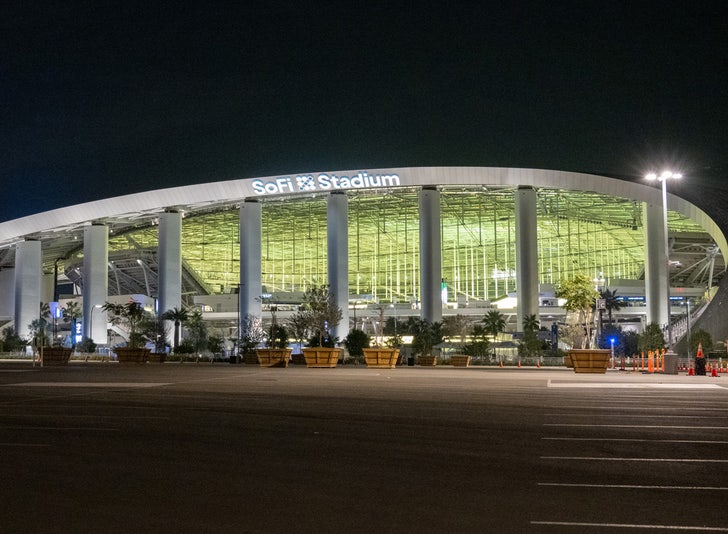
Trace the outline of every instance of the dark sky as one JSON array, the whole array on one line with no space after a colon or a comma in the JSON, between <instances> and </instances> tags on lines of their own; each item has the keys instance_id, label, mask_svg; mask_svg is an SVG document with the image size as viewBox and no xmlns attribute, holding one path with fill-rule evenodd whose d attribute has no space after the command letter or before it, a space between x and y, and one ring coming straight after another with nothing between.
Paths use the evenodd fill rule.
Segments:
<instances>
[{"instance_id":1,"label":"dark sky","mask_svg":"<svg viewBox=\"0 0 728 534\"><path fill-rule=\"evenodd\" d=\"M240 7L214 7L216 2L60 2L52 3L12 1L0 10L0 221L99 198L191 183L312 171L422 165L469 165L531 167L627 175L641 174L653 165L679 165L687 176L709 172L723 180L727 157L728 30L722 2L597 1L396 3L358 2L239 2Z\"/></svg>"}]
</instances>

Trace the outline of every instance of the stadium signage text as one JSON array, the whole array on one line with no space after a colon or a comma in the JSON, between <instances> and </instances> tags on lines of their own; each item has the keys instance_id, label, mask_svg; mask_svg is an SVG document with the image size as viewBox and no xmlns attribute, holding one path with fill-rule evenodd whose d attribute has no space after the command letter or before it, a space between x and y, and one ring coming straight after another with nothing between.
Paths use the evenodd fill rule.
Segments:
<instances>
[{"instance_id":1,"label":"stadium signage text","mask_svg":"<svg viewBox=\"0 0 728 534\"><path fill-rule=\"evenodd\" d=\"M309 175L285 176L267 180L255 179L252 183L253 190L258 195L282 194L304 192L326 191L347 189L395 187L400 185L400 177L396 174L369 174L365 171L361 171L351 176L321 173L316 175Z\"/></svg>"}]
</instances>

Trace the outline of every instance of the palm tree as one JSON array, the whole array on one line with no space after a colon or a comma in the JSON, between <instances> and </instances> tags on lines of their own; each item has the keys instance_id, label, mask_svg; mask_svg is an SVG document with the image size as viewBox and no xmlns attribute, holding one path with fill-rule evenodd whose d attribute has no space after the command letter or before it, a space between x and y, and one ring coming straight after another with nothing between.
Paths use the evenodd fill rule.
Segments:
<instances>
[{"instance_id":1,"label":"palm tree","mask_svg":"<svg viewBox=\"0 0 728 534\"><path fill-rule=\"evenodd\" d=\"M482 321L484 323L486 331L495 339L497 335L505 330L506 324L505 316L496 310L492 310L486 314Z\"/></svg>"},{"instance_id":2,"label":"palm tree","mask_svg":"<svg viewBox=\"0 0 728 534\"><path fill-rule=\"evenodd\" d=\"M174 322L174 327L173 348L175 349L179 346L181 325L187 321L189 317L188 311L184 308L178 308L176 307L166 311L161 316L166 320Z\"/></svg>"},{"instance_id":3,"label":"palm tree","mask_svg":"<svg viewBox=\"0 0 728 534\"><path fill-rule=\"evenodd\" d=\"M530 315L524 315L523 320L523 327L524 331L533 332L537 331L540 327L540 322L537 318L536 314L532 314Z\"/></svg>"},{"instance_id":4,"label":"palm tree","mask_svg":"<svg viewBox=\"0 0 728 534\"><path fill-rule=\"evenodd\" d=\"M492 310L486 314L482 321L484 324L486 332L493 337L494 341L498 334L504 331L506 326L505 316L496 310ZM497 356L497 352L494 344L493 351L495 356Z\"/></svg>"},{"instance_id":5,"label":"palm tree","mask_svg":"<svg viewBox=\"0 0 728 534\"><path fill-rule=\"evenodd\" d=\"M82 309L76 301L69 301L62 309L63 320L71 322L71 341L72 349L75 350L76 344L76 330L77 320L82 317Z\"/></svg>"},{"instance_id":6,"label":"palm tree","mask_svg":"<svg viewBox=\"0 0 728 534\"><path fill-rule=\"evenodd\" d=\"M610 325L613 324L613 312L619 311L622 307L621 302L618 298L616 289L611 292L608 288L600 291L600 298L604 299Z\"/></svg>"}]
</instances>

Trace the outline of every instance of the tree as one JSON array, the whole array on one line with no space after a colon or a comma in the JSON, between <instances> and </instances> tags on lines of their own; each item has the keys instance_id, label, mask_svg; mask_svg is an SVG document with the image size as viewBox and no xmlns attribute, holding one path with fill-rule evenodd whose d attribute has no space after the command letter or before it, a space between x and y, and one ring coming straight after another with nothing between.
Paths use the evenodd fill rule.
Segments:
<instances>
[{"instance_id":1,"label":"tree","mask_svg":"<svg viewBox=\"0 0 728 534\"><path fill-rule=\"evenodd\" d=\"M540 326L540 322L535 314L524 315L523 320L524 335L518 347L519 356L531 356L538 355L541 349L541 344L537 333Z\"/></svg>"},{"instance_id":2,"label":"tree","mask_svg":"<svg viewBox=\"0 0 728 534\"><path fill-rule=\"evenodd\" d=\"M462 349L463 353L472 357L481 360L489 356L491 351L490 348L490 343L487 337L488 334L485 328L481 325L474 325L471 332L472 341L465 344Z\"/></svg>"},{"instance_id":3,"label":"tree","mask_svg":"<svg viewBox=\"0 0 728 534\"><path fill-rule=\"evenodd\" d=\"M422 356L431 356L435 346L443 342L442 322L433 322L423 319L418 319L415 325L415 331L413 335L413 349L415 354Z\"/></svg>"},{"instance_id":4,"label":"tree","mask_svg":"<svg viewBox=\"0 0 728 534\"><path fill-rule=\"evenodd\" d=\"M471 324L469 319L463 315L459 314L452 316L448 316L443 319L443 334L450 338L459 338L460 343L465 343L465 339Z\"/></svg>"},{"instance_id":5,"label":"tree","mask_svg":"<svg viewBox=\"0 0 728 534\"><path fill-rule=\"evenodd\" d=\"M260 318L252 314L245 314L240 321L240 329L238 343L240 352L245 353L253 352L258 345L265 339L265 332L262 326L262 322Z\"/></svg>"},{"instance_id":6,"label":"tree","mask_svg":"<svg viewBox=\"0 0 728 534\"><path fill-rule=\"evenodd\" d=\"M482 321L485 327L487 333L491 335L495 339L497 335L505 330L506 322L504 315L496 310L490 310L485 316Z\"/></svg>"},{"instance_id":7,"label":"tree","mask_svg":"<svg viewBox=\"0 0 728 534\"><path fill-rule=\"evenodd\" d=\"M619 311L622 307L621 302L618 298L616 289L611 292L608 288L600 291L600 298L604 299L610 325L613 324L613 312Z\"/></svg>"},{"instance_id":8,"label":"tree","mask_svg":"<svg viewBox=\"0 0 728 534\"><path fill-rule=\"evenodd\" d=\"M486 332L491 335L494 341L496 340L498 334L504 331L506 326L505 316L496 310L490 310L485 316L482 321L484 325ZM495 347L494 348L494 354L496 354Z\"/></svg>"},{"instance_id":9,"label":"tree","mask_svg":"<svg viewBox=\"0 0 728 534\"><path fill-rule=\"evenodd\" d=\"M639 337L638 347L640 351L646 352L652 350L660 350L666 346L665 338L661 328L657 323L649 323L646 327L643 333Z\"/></svg>"},{"instance_id":10,"label":"tree","mask_svg":"<svg viewBox=\"0 0 728 534\"><path fill-rule=\"evenodd\" d=\"M76 301L69 301L62 309L62 315L64 320L71 323L71 346L75 351L76 345L76 334L77 322L83 315L82 309Z\"/></svg>"},{"instance_id":11,"label":"tree","mask_svg":"<svg viewBox=\"0 0 728 534\"><path fill-rule=\"evenodd\" d=\"M701 344L704 352L707 356L707 353L713 349L713 342L711 334L703 329L699 329L691 333L689 343L691 354L694 355L697 353L697 348L699 343Z\"/></svg>"},{"instance_id":12,"label":"tree","mask_svg":"<svg viewBox=\"0 0 728 534\"><path fill-rule=\"evenodd\" d=\"M207 324L203 321L201 310L194 310L190 315L189 313L186 322L187 330L188 334L187 337L195 352L200 353L207 350Z\"/></svg>"},{"instance_id":13,"label":"tree","mask_svg":"<svg viewBox=\"0 0 728 534\"><path fill-rule=\"evenodd\" d=\"M312 336L310 340L312 346L334 346L337 340L333 339L330 331L337 326L343 317L343 312L336 302L335 297L331 292L328 284L318 286L311 286L304 294L304 301L301 307L294 317L296 322L307 326L306 330Z\"/></svg>"},{"instance_id":14,"label":"tree","mask_svg":"<svg viewBox=\"0 0 728 534\"><path fill-rule=\"evenodd\" d=\"M363 355L363 348L369 348L370 344L370 336L360 329L352 329L347 336L344 341L345 346L350 356L358 357Z\"/></svg>"},{"instance_id":15,"label":"tree","mask_svg":"<svg viewBox=\"0 0 728 534\"><path fill-rule=\"evenodd\" d=\"M178 308L176 307L166 311L162 314L163 319L174 322L173 348L176 350L181 340L181 325L189 320L189 312L184 308Z\"/></svg>"},{"instance_id":16,"label":"tree","mask_svg":"<svg viewBox=\"0 0 728 534\"><path fill-rule=\"evenodd\" d=\"M567 323L569 314L572 315L571 319L572 325L585 328L585 335L578 335L580 329L571 329L571 336L572 345L581 345L581 348L586 348L591 339L591 329L593 318L592 310L595 299L599 297L599 293L593 286L593 282L585 275L579 274L570 279L560 281L557 285L555 292L555 297L566 300L564 307L567 311Z\"/></svg>"},{"instance_id":17,"label":"tree","mask_svg":"<svg viewBox=\"0 0 728 534\"><path fill-rule=\"evenodd\" d=\"M144 322L148 314L138 302L131 301L126 304L115 304L108 301L100 308L111 315L110 320L111 324L119 324L127 328L129 333L128 346L131 348L140 348L144 346L144 336L141 330Z\"/></svg>"}]
</instances>

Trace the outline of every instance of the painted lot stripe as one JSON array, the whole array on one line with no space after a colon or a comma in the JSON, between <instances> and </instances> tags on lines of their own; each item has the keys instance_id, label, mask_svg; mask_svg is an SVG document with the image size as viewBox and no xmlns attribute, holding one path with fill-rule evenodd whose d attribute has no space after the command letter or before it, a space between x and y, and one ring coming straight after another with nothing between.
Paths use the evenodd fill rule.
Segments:
<instances>
[{"instance_id":1,"label":"painted lot stripe","mask_svg":"<svg viewBox=\"0 0 728 534\"><path fill-rule=\"evenodd\" d=\"M566 460L571 461L575 460L592 461L619 461L628 462L632 461L637 462L650 462L673 463L728 463L728 459L707 459L685 458L650 458L644 457L640 458L632 457L591 457L569 456L541 456L540 459L545 460Z\"/></svg>"},{"instance_id":2,"label":"painted lot stripe","mask_svg":"<svg viewBox=\"0 0 728 534\"><path fill-rule=\"evenodd\" d=\"M600 388L623 389L717 389L727 389L716 384L700 383L691 384L681 383L636 383L632 382L628 383L592 382L554 382L548 379L547 387L552 388Z\"/></svg>"},{"instance_id":3,"label":"painted lot stripe","mask_svg":"<svg viewBox=\"0 0 728 534\"><path fill-rule=\"evenodd\" d=\"M703 444L728 444L728 441L720 440L688 440L666 439L654 439L632 438L593 438L571 437L543 437L542 440L563 441L593 441L636 442L665 443Z\"/></svg>"},{"instance_id":4,"label":"painted lot stripe","mask_svg":"<svg viewBox=\"0 0 728 534\"><path fill-rule=\"evenodd\" d=\"M591 527L596 528L612 528L635 529L667 530L682 531L721 532L728 532L728 528L722 527L691 526L669 525L641 524L596 523L574 522L538 521L531 521L531 525L556 526Z\"/></svg>"},{"instance_id":5,"label":"painted lot stripe","mask_svg":"<svg viewBox=\"0 0 728 534\"><path fill-rule=\"evenodd\" d=\"M29 447L50 447L50 444L40 444L20 443L0 443L0 447L22 447L24 448Z\"/></svg>"},{"instance_id":6,"label":"painted lot stripe","mask_svg":"<svg viewBox=\"0 0 728 534\"><path fill-rule=\"evenodd\" d=\"M546 413L544 417L571 417L594 418L615 418L615 417L632 419L637 418L651 418L655 419L662 418L668 418L675 419L679 418L700 419L715 419L717 415L681 415L665 414L661 415L651 414L636 414L634 415L622 413L604 414L576 413Z\"/></svg>"},{"instance_id":7,"label":"painted lot stripe","mask_svg":"<svg viewBox=\"0 0 728 534\"><path fill-rule=\"evenodd\" d=\"M697 426L675 425L634 425L612 424L581 424L559 423L545 423L544 426L561 427L582 427L605 428L629 428L652 429L691 429L714 430L725 430L728 426Z\"/></svg>"},{"instance_id":8,"label":"painted lot stripe","mask_svg":"<svg viewBox=\"0 0 728 534\"><path fill-rule=\"evenodd\" d=\"M114 432L121 430L117 428L87 427L51 427L31 426L27 425L23 426L6 426L4 425L0 427L1 430L41 430L64 431L91 431Z\"/></svg>"},{"instance_id":9,"label":"painted lot stripe","mask_svg":"<svg viewBox=\"0 0 728 534\"><path fill-rule=\"evenodd\" d=\"M649 485L637 485L615 484L587 484L565 483L538 483L538 486L567 487L589 488L622 489L638 489L661 490L671 490L704 491L728 491L728 487L711 487L689 486L671 486Z\"/></svg>"},{"instance_id":10,"label":"painted lot stripe","mask_svg":"<svg viewBox=\"0 0 728 534\"><path fill-rule=\"evenodd\" d=\"M145 388L165 386L171 385L171 383L139 383L99 382L27 382L23 383L8 384L5 386L24 387L57 387L80 388Z\"/></svg>"}]
</instances>

